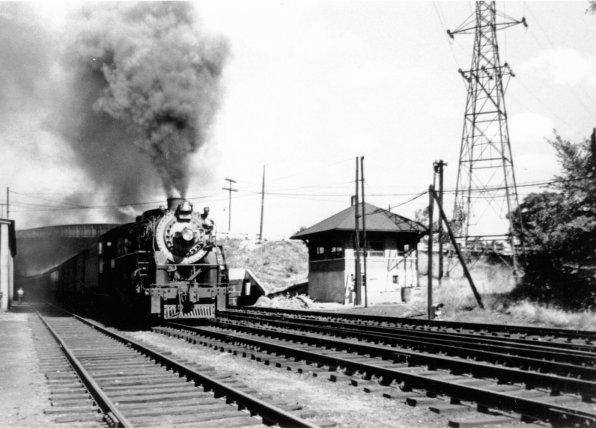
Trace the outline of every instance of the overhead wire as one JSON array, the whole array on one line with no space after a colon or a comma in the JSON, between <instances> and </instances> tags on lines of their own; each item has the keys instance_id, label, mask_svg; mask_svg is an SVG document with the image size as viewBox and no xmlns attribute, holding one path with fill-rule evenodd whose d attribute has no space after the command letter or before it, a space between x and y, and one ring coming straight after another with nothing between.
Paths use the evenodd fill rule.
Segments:
<instances>
[{"instance_id":1,"label":"overhead wire","mask_svg":"<svg viewBox=\"0 0 596 428\"><path fill-rule=\"evenodd\" d=\"M550 36L548 32L546 31L528 5L524 5L529 12L531 16L533 21L544 36L545 40L546 40L553 52L557 49ZM569 84L569 90L572 95L579 101L586 110L591 110L593 114L596 113L596 105L592 99L588 98L592 104L589 108L584 100L576 90L576 89ZM531 32L535 41L540 48L544 49L541 41Z\"/></svg>"},{"instance_id":2,"label":"overhead wire","mask_svg":"<svg viewBox=\"0 0 596 428\"><path fill-rule=\"evenodd\" d=\"M433 0L432 2L435 12L437 16L445 37L449 46L449 50L457 68L458 64L457 59L453 50L453 45L451 40L447 32L446 24L444 19L444 15L442 14L442 10L439 9L440 6L438 6L436 1Z\"/></svg>"},{"instance_id":3,"label":"overhead wire","mask_svg":"<svg viewBox=\"0 0 596 428\"><path fill-rule=\"evenodd\" d=\"M25 206L38 207L42 208L28 211L60 211L104 209L114 209L130 207L163 204L163 201L150 201L113 204L70 206L62 207L58 206L48 207L44 205L22 202L16 202L14 206ZM581 178L573 179L556 179L535 181L517 184L517 186L510 185L506 186L480 186L470 189L476 192L491 192L499 190L511 189L515 187L519 188L538 187L568 182L579 181L584 180ZM275 197L300 198L309 198L315 200L320 200L320 198L344 198L349 195L349 191L342 193L306 193L284 192L273 192L265 191L265 195ZM412 196L411 201L415 200L427 192L426 190L421 192L372 193L368 192L366 197ZM215 194L209 194L205 195L191 196L185 198L192 201L197 200L202 200L205 202L214 202L227 200L227 196L219 196ZM260 195L262 192L243 190L239 188L239 193L236 197L248 198ZM444 189L444 194L454 194L457 189ZM410 202L409 200L393 207L394 208ZM369 184L365 181L365 185L370 188Z\"/></svg>"}]
</instances>

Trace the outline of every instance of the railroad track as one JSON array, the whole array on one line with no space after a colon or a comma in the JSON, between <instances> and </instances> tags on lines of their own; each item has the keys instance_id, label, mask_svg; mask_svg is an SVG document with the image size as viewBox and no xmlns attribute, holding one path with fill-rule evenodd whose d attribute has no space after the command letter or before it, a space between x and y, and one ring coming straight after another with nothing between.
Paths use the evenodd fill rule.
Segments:
<instances>
[{"instance_id":1,"label":"railroad track","mask_svg":"<svg viewBox=\"0 0 596 428\"><path fill-rule=\"evenodd\" d=\"M561 426L596 426L596 408L592 402L596 394L594 363L596 354L582 349L571 349L567 352L556 344L551 349L543 342L528 344L507 341L505 337L485 339L484 343L463 342L457 335L451 340L420 336L418 330L410 339L402 332L392 336L387 331L380 333L371 326L355 328L353 323L325 326L310 319L253 319L252 314L226 311L207 326L193 326L177 323L169 323L155 331L262 361L267 364L344 381L390 398L406 401L412 405L425 405L438 412L449 413L449 426L482 426L495 423L515 425L528 422Z\"/></svg>"},{"instance_id":2,"label":"railroad track","mask_svg":"<svg viewBox=\"0 0 596 428\"><path fill-rule=\"evenodd\" d=\"M275 425L285 427L315 427L320 425L283 409L284 403L275 405L268 402L266 396L256 397L254 391L220 373L202 370L199 366L174 360L168 356L98 324L63 312L38 314L40 321L31 321L43 357L41 362L50 386L52 406L45 411L53 415L55 422L88 426L147 427L151 426L222 427ZM47 332L57 341L53 348ZM60 347L64 354L57 352Z\"/></svg>"},{"instance_id":3,"label":"railroad track","mask_svg":"<svg viewBox=\"0 0 596 428\"><path fill-rule=\"evenodd\" d=\"M356 325L397 327L402 328L439 331L467 333L482 336L504 337L515 340L519 339L523 340L556 343L566 346L576 346L581 347L586 345L594 351L596 347L596 331L591 331L568 329L511 325L433 320L358 314L352 314L332 312L299 310L272 308L247 308L236 306L230 306L228 312L242 312L257 316L265 314L287 318L295 317L301 319L306 318L357 324Z\"/></svg>"},{"instance_id":4,"label":"railroad track","mask_svg":"<svg viewBox=\"0 0 596 428\"><path fill-rule=\"evenodd\" d=\"M490 337L454 331L448 332L373 325L365 325L312 318L299 319L295 317L288 318L262 313L255 314L242 311L228 311L219 313L219 319L240 322L257 323L268 326L333 335L339 337L349 337L371 342L464 358L472 357L477 360L498 364L580 379L596 380L596 351L591 345L565 344L557 342L527 340L500 336Z\"/></svg>"}]
</instances>

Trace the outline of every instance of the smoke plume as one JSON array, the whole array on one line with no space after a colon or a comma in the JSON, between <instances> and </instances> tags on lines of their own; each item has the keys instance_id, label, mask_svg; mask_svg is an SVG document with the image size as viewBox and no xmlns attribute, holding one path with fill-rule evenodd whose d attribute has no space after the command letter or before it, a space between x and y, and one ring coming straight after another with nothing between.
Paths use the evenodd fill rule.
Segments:
<instances>
[{"instance_id":1,"label":"smoke plume","mask_svg":"<svg viewBox=\"0 0 596 428\"><path fill-rule=\"evenodd\" d=\"M82 10L71 17L64 65L67 70L72 70L70 81L72 91L54 126L64 135L78 158L93 179L117 192L117 199L133 201L155 185L148 159L157 172L168 196L184 196L188 187L189 167L188 159L205 141L220 102L222 69L228 54L227 43L222 39L203 35L199 29L192 4L184 2L133 2L85 4ZM147 156L139 156L139 151Z\"/></svg>"}]
</instances>

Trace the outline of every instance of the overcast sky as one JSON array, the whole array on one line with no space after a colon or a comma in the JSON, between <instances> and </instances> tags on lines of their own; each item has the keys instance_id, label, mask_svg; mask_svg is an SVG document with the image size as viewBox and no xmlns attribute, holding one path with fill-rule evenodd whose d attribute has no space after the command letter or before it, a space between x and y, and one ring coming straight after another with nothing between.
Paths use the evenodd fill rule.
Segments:
<instances>
[{"instance_id":1,"label":"overcast sky","mask_svg":"<svg viewBox=\"0 0 596 428\"><path fill-rule=\"evenodd\" d=\"M454 29L473 12L474 2L325 1L217 1L197 2L203 26L211 33L223 35L230 41L231 57L225 72L223 102L208 143L192 160L196 173L188 193L199 208L208 204L221 232L228 229L228 198L225 178L235 179L238 192L232 193L232 232L255 234L259 231L261 173L266 164L264 235L270 238L288 237L302 226L309 226L349 206L349 199L354 190L354 157L364 155L367 201L382 207L401 205L393 211L409 217L427 204L426 196L405 204L428 187L432 179L432 162L441 158L447 162L445 188L454 189L467 89L457 70L470 67L473 36L446 37L445 29ZM518 26L499 33L501 60L509 64L517 76L509 83L506 100L518 185L548 181L559 171L552 147L547 143L555 128L562 136L575 142L588 136L596 123L596 15L586 14L587 2L532 2L497 2L497 7L514 18L526 17L529 29ZM59 142L35 129L44 111L33 111L15 127L1 129L0 141L6 159L0 172L0 184L20 193L54 198L86 183L80 172L60 160ZM78 3L34 3L39 25L52 34L63 32L63 16ZM44 163L28 161L24 140L38 138L35 150L48 151ZM14 206L17 228L41 225L31 220L23 207ZM86 219L101 222L101 210L94 210ZM60 218L53 212L47 224L60 224ZM523 187L518 190L521 198L535 188ZM159 200L164 196L157 192L145 200Z\"/></svg>"}]
</instances>

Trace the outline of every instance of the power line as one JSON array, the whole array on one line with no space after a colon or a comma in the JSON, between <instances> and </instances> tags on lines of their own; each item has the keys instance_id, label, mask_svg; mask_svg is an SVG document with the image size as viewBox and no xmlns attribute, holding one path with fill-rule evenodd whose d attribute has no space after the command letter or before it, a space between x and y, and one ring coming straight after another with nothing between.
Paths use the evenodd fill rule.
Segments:
<instances>
[{"instance_id":1,"label":"power line","mask_svg":"<svg viewBox=\"0 0 596 428\"><path fill-rule=\"evenodd\" d=\"M440 11L440 5L438 6L436 1L433 1L432 3L442 29L445 36L447 42L449 46L450 52L456 66L458 67L459 65L457 59L453 50L453 45L449 36L448 35L446 26L442 11L441 9Z\"/></svg>"},{"instance_id":2,"label":"power line","mask_svg":"<svg viewBox=\"0 0 596 428\"><path fill-rule=\"evenodd\" d=\"M393 206L390 206L389 210L399 207L414 201L415 200L427 194L428 192L428 190L426 190L418 194L412 198L406 201Z\"/></svg>"},{"instance_id":3,"label":"power line","mask_svg":"<svg viewBox=\"0 0 596 428\"><path fill-rule=\"evenodd\" d=\"M13 212L30 212L41 211L46 212L65 211L88 210L116 209L121 208L150 205L155 206L163 205L163 200L151 201L112 204L68 206L48 206L44 204L37 204L17 201L11 202L12 205L20 207L39 207L39 208L28 210L19 210ZM266 191L265 196L290 198L304 200L309 200L318 201L322 198L344 198L350 195L350 191L346 189L346 193L303 193L281 192L272 192ZM584 180L584 178L563 179L559 178L536 181L517 184L518 188L538 187L559 184L575 182ZM393 209L417 199L428 192L425 190L421 192L372 193L367 191L368 197L389 197L412 196L412 198L402 203L391 207ZM214 197L216 194L209 194L187 197L189 201L202 200L205 202L211 202L222 201L228 199L227 197ZM261 195L261 191L250 191L242 189L233 189L239 192L238 198L246 198ZM493 190L504 190L504 186L497 187L480 187L471 189L477 191L481 190L489 192ZM26 195L34 199L33 194L27 194L10 190L10 194ZM455 193L455 189L445 189L444 193L451 194ZM345 183L354 183L353 179ZM365 184L370 188L370 185L367 181ZM51 202L58 204L61 202L55 201ZM48 200L44 198L38 198L41 200Z\"/></svg>"},{"instance_id":4,"label":"power line","mask_svg":"<svg viewBox=\"0 0 596 428\"><path fill-rule=\"evenodd\" d=\"M536 17L536 16L529 7L524 4L524 6L529 12L537 26L542 33L553 51L557 49L550 36L548 32L544 28ZM592 110L592 112L596 112L596 105L594 105L592 99L588 98L592 104L590 108L582 98L575 88L569 85L569 91L579 102L586 110ZM539 47L543 49L544 48L540 40L531 32L534 39Z\"/></svg>"}]
</instances>

